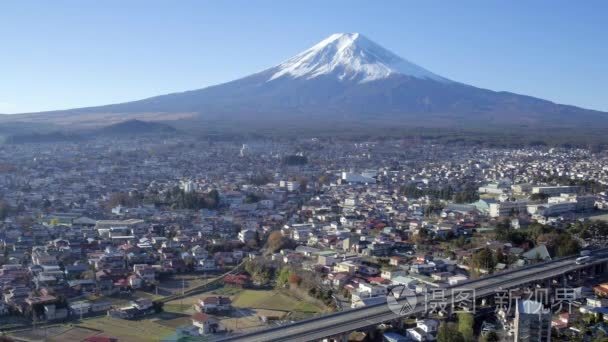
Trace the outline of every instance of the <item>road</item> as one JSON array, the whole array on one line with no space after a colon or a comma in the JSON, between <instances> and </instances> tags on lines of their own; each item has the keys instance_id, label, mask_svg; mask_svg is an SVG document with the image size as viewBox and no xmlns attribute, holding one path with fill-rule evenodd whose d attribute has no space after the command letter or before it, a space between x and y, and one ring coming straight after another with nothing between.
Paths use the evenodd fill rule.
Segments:
<instances>
[{"instance_id":1,"label":"road","mask_svg":"<svg viewBox=\"0 0 608 342\"><path fill-rule=\"evenodd\" d=\"M391 311L387 304L376 305L327 315L293 323L279 327L275 327L250 333L220 339L220 341L264 342L277 341L312 341L375 325L395 319L400 317ZM587 264L579 265L575 263L575 256L529 266L500 273L446 288L448 290L455 288L474 289L476 298L491 295L502 289L514 288L529 283L558 277L569 272L588 267L592 264L608 263L608 250L604 249L594 253L596 259ZM426 311L425 305L419 304L408 315L418 314ZM451 296L446 292L445 301L451 300ZM424 297L418 297L418 303L424 303Z\"/></svg>"}]
</instances>

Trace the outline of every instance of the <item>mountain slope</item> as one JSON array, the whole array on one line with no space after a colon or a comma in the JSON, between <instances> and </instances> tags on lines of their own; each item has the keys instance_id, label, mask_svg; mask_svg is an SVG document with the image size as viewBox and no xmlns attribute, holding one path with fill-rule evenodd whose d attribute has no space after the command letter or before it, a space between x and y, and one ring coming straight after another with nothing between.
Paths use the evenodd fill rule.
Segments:
<instances>
[{"instance_id":1,"label":"mountain slope","mask_svg":"<svg viewBox=\"0 0 608 342\"><path fill-rule=\"evenodd\" d=\"M106 126L92 133L104 136L122 136L145 135L157 135L172 134L177 132L176 129L166 124L154 122L148 122L137 120L128 120L126 121Z\"/></svg>"},{"instance_id":2,"label":"mountain slope","mask_svg":"<svg viewBox=\"0 0 608 342\"><path fill-rule=\"evenodd\" d=\"M278 126L291 122L333 122L340 121L385 123L391 125L438 127L500 127L506 125L532 127L582 127L593 124L608 127L606 113L557 104L548 101L507 92L496 92L459 83L440 76L401 58L361 35L351 33L332 35L309 49L270 69L230 82L197 90L158 96L134 102L62 111L18 115L20 121L28 121L93 125L103 122L133 119L164 121L178 121L260 123Z\"/></svg>"}]
</instances>

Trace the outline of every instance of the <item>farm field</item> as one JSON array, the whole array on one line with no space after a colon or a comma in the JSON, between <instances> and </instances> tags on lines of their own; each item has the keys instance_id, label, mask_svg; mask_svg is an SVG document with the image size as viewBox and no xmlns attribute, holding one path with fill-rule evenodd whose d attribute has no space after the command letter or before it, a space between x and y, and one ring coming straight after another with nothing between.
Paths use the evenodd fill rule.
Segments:
<instances>
[{"instance_id":1,"label":"farm field","mask_svg":"<svg viewBox=\"0 0 608 342\"><path fill-rule=\"evenodd\" d=\"M115 337L122 341L144 342L145 341L160 341L161 339L174 333L174 329L157 323L150 318L139 320L126 320L103 316L105 317L94 318L85 320L76 326L85 328L99 330L110 336Z\"/></svg>"}]
</instances>

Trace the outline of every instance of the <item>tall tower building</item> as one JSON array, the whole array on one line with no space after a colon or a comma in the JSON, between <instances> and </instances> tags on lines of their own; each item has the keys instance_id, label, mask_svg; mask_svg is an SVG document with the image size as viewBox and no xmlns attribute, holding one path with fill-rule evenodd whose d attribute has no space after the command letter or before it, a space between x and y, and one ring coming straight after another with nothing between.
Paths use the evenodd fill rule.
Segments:
<instances>
[{"instance_id":1,"label":"tall tower building","mask_svg":"<svg viewBox=\"0 0 608 342\"><path fill-rule=\"evenodd\" d=\"M551 341L551 312L549 309L545 309L542 303L530 300L518 300L517 303L514 327L515 342L546 342Z\"/></svg>"}]
</instances>

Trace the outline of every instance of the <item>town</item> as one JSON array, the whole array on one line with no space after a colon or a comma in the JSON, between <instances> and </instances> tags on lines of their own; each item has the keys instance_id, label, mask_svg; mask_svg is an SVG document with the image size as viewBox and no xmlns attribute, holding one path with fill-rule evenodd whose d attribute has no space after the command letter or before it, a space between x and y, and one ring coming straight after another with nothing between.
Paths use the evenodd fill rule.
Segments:
<instances>
[{"instance_id":1,"label":"town","mask_svg":"<svg viewBox=\"0 0 608 342\"><path fill-rule=\"evenodd\" d=\"M608 336L608 271L605 264L591 265L608 243L608 152L565 146L498 147L440 143L419 139L381 139L357 140L344 138L246 139L197 139L189 136L141 137L43 143L0 144L0 330L6 338L21 341L178 341L201 338L221 340L334 313L392 304L397 293L412 293L422 306L437 303L423 314L404 314L401 318L342 334L343 341L604 341ZM575 260L583 271L534 288L499 288L509 296L503 300L474 300L468 305L440 304L435 294L473 281L562 260ZM548 292L545 298L528 295L539 290Z\"/></svg>"}]
</instances>

